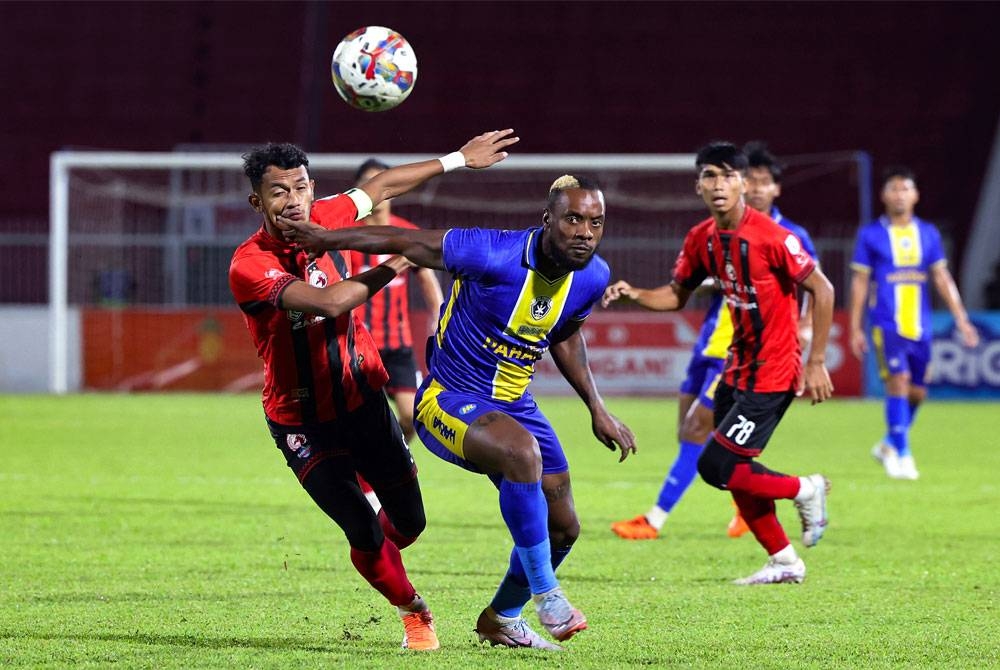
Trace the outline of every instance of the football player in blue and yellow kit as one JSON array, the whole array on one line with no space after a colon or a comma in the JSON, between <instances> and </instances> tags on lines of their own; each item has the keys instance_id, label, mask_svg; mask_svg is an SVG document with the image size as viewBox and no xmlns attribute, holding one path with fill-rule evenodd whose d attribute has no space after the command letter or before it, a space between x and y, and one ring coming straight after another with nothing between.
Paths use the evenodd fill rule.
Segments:
<instances>
[{"instance_id":1,"label":"football player in blue and yellow kit","mask_svg":"<svg viewBox=\"0 0 1000 670\"><path fill-rule=\"evenodd\" d=\"M515 542L507 572L489 606L482 611L475 627L481 641L512 647L559 648L532 631L520 612L531 598L542 626L559 642L588 627L584 616L566 600L554 571L568 554L580 530L572 496L568 466L561 444L527 388L533 376L535 362L549 351L562 374L589 407L594 435L623 460L636 449L633 433L606 409L589 368L581 326L609 282L609 266L595 253L604 233L605 209L603 193L594 181L566 175L552 184L540 227L520 231L478 229L410 230L386 226L327 230L313 225L292 223L286 235L311 252L348 248L371 253L400 253L416 265L450 271L454 280L440 315L436 334L428 341L428 374L417 394L415 411L418 436L433 454L471 471L488 475L498 489L501 514Z\"/></svg>"},{"instance_id":2,"label":"football player in blue and yellow kit","mask_svg":"<svg viewBox=\"0 0 1000 670\"><path fill-rule=\"evenodd\" d=\"M884 173L881 195L886 214L859 229L851 265L850 334L852 352L860 358L869 348L862 327L862 313L867 302L867 323L886 392L885 405L886 435L873 449L872 455L881 462L890 478L916 480L919 476L909 445L909 431L920 403L926 398L931 348L931 281L953 316L964 345L974 348L978 343L978 333L969 319L945 258L939 232L934 225L913 215L919 196L913 172L903 167L892 167Z\"/></svg>"}]
</instances>

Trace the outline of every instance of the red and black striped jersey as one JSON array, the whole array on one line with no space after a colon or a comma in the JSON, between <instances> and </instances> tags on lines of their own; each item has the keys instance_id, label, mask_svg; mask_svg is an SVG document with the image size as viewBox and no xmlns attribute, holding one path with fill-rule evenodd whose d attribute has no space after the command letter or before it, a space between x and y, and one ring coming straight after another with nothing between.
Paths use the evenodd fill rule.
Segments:
<instances>
[{"instance_id":1,"label":"red and black striped jersey","mask_svg":"<svg viewBox=\"0 0 1000 670\"><path fill-rule=\"evenodd\" d=\"M815 262L803 248L797 237L765 215L747 206L744 216L734 230L719 230L713 218L703 221L690 230L674 266L673 281L690 290L697 288L707 276L713 277L724 295L732 317L734 332L727 359L725 381L732 386L746 391L779 392L796 389L802 371L801 356L797 333L797 286L815 269Z\"/></svg>"},{"instance_id":2,"label":"red and black striped jersey","mask_svg":"<svg viewBox=\"0 0 1000 670\"><path fill-rule=\"evenodd\" d=\"M358 308L358 312L380 350L405 348L412 348L413 344L409 315L409 271L400 273L382 289L373 295L365 304ZM356 251L351 251L352 269L356 274L376 266L388 259L391 255L381 254L372 254ZM403 228L414 229L419 228L406 219L390 214L389 225Z\"/></svg>"},{"instance_id":3,"label":"red and black striped jersey","mask_svg":"<svg viewBox=\"0 0 1000 670\"><path fill-rule=\"evenodd\" d=\"M229 271L230 288L241 310L259 356L264 362L265 379L263 403L266 416L279 424L298 425L329 421L357 408L381 389L387 381L387 375L374 342L356 314L348 311L335 319L281 308L281 297L287 285L299 280L321 287L350 277L348 252L329 252L312 262L291 245L272 236L262 227L235 251ZM312 219L335 228L340 221L353 221L357 214L356 204L348 197L339 196L314 202Z\"/></svg>"}]
</instances>

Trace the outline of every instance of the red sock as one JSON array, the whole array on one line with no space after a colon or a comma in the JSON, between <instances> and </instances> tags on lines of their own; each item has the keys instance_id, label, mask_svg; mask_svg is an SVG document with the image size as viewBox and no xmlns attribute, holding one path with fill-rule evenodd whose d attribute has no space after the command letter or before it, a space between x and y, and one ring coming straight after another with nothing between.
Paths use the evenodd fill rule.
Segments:
<instances>
[{"instance_id":1,"label":"red sock","mask_svg":"<svg viewBox=\"0 0 1000 670\"><path fill-rule=\"evenodd\" d=\"M792 499L798 494L800 486L799 478L771 471L758 464L757 472L752 468L751 463L742 462L736 465L727 484L727 488L734 493L738 492L747 494L756 498L767 499Z\"/></svg>"},{"instance_id":2,"label":"red sock","mask_svg":"<svg viewBox=\"0 0 1000 670\"><path fill-rule=\"evenodd\" d=\"M396 528L386 514L383 508L378 511L378 520L384 534L388 538L400 549L406 548L416 541L417 537L412 537L401 534Z\"/></svg>"},{"instance_id":3,"label":"red sock","mask_svg":"<svg viewBox=\"0 0 1000 670\"><path fill-rule=\"evenodd\" d=\"M732 495L741 515L757 540L767 551L768 555L772 555L789 545L789 541L775 513L775 506L773 500L764 498L758 498L746 493L733 491Z\"/></svg>"},{"instance_id":4,"label":"red sock","mask_svg":"<svg viewBox=\"0 0 1000 670\"><path fill-rule=\"evenodd\" d=\"M386 597L390 603L396 606L405 606L412 602L416 593L406 574L398 548L387 537L379 551L367 552L352 547L350 553L352 562L357 570L372 586Z\"/></svg>"}]
</instances>

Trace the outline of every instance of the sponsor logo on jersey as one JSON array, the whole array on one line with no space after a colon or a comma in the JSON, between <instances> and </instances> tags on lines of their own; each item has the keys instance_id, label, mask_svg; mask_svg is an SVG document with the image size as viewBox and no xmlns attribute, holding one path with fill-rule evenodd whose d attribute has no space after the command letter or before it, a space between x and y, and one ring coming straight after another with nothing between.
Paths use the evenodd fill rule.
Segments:
<instances>
[{"instance_id":1,"label":"sponsor logo on jersey","mask_svg":"<svg viewBox=\"0 0 1000 670\"><path fill-rule=\"evenodd\" d=\"M737 282L737 275L734 267L731 263L727 261L725 265L725 269L726 275L731 282Z\"/></svg>"},{"instance_id":2,"label":"sponsor logo on jersey","mask_svg":"<svg viewBox=\"0 0 1000 670\"><path fill-rule=\"evenodd\" d=\"M462 406L459 410L459 414L463 416L471 412L476 409L477 405L473 403L471 403Z\"/></svg>"}]
</instances>

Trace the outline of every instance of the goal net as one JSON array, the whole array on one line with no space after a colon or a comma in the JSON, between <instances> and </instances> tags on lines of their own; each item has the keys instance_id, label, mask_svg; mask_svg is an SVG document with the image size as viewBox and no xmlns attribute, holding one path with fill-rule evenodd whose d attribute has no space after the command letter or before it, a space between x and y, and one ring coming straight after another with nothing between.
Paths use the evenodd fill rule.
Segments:
<instances>
[{"instance_id":1,"label":"goal net","mask_svg":"<svg viewBox=\"0 0 1000 670\"><path fill-rule=\"evenodd\" d=\"M247 202L248 188L239 153L186 151L166 153L58 152L52 156L51 231L49 242L50 390L59 393L74 390L206 389L237 390L259 388L260 367L228 288L227 271L233 250L261 224ZM694 155L516 155L485 171L462 170L447 174L394 201L392 211L424 228L475 226L519 229L540 224L548 186L563 173L596 177L605 191L608 222L600 252L610 264L613 278L626 278L637 285L652 286L666 282L686 230L705 215L704 205L694 192ZM827 154L790 159L785 181L795 191L818 193L822 206L801 220L848 239L861 215L863 154ZM598 309L588 324L591 349L641 343L648 319L622 312L613 320ZM318 198L350 188L355 168L369 155L312 155L309 162ZM651 322L666 324L678 352L688 346L698 311L684 317L655 315ZM836 284L844 281L837 275L842 243L823 245L832 257L823 261ZM622 380L621 392L658 392L673 385L674 370L661 382L637 388ZM662 376L664 366L632 371L625 362L618 377ZM429 157L414 155L378 155L391 166Z\"/></svg>"}]
</instances>

